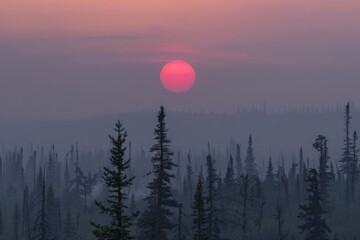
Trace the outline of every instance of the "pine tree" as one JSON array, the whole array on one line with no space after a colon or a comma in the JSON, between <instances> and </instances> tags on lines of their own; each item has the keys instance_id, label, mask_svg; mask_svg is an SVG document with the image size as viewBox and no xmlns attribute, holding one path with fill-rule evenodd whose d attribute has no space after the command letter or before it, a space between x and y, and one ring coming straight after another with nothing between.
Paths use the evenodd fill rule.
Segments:
<instances>
[{"instance_id":1,"label":"pine tree","mask_svg":"<svg viewBox=\"0 0 360 240\"><path fill-rule=\"evenodd\" d=\"M166 115L163 106L161 106L158 116L158 120L157 125L154 131L155 139L156 143L151 148L153 169L152 173L155 175L153 180L149 183L147 187L150 191L149 195L145 199L148 204L148 209L143 213L139 223L142 231L140 235L140 239L160 240L164 240L168 239L168 232L173 229L174 225L171 219L174 213L171 209L177 207L177 202L173 199L172 194L171 179L175 177L171 172L176 165L172 161L173 152L170 149L170 141L168 138L168 131L165 120Z\"/></svg>"},{"instance_id":2,"label":"pine tree","mask_svg":"<svg viewBox=\"0 0 360 240\"><path fill-rule=\"evenodd\" d=\"M331 173L330 173L328 164L329 158L328 153L327 140L325 136L319 135L316 140L313 146L316 150L320 152L319 163L319 169L318 173L319 179L319 188L321 196L322 201L321 202L322 206L325 210L329 211L330 207L329 206L329 193L330 189Z\"/></svg>"},{"instance_id":3,"label":"pine tree","mask_svg":"<svg viewBox=\"0 0 360 240\"><path fill-rule=\"evenodd\" d=\"M234 169L233 160L232 156L230 156L230 159L228 163L226 174L224 180L225 188L230 191L232 190L235 184L235 173Z\"/></svg>"},{"instance_id":4,"label":"pine tree","mask_svg":"<svg viewBox=\"0 0 360 240\"><path fill-rule=\"evenodd\" d=\"M126 191L132 184L134 177L127 176L127 171L130 165L130 160L125 160L126 142L127 133L119 120L115 125L114 130L116 134L115 136L109 136L112 146L110 160L111 167L104 167L103 178L110 194L106 200L109 205L108 207L101 202L95 200L95 205L100 209L102 214L108 215L111 219L110 225L103 225L92 222L92 224L95 228L93 231L94 235L100 240L125 240L136 239L131 233L132 216L127 215L126 211L127 207L125 204L128 197Z\"/></svg>"},{"instance_id":5,"label":"pine tree","mask_svg":"<svg viewBox=\"0 0 360 240\"><path fill-rule=\"evenodd\" d=\"M331 231L325 220L323 216L326 212L322 209L321 203L322 199L321 198L320 186L318 173L316 169L310 169L309 174L306 180L308 187L306 190L308 194L305 204L299 205L300 213L297 217L304 221L299 227L301 233L307 232L306 240L329 240L328 233Z\"/></svg>"},{"instance_id":6,"label":"pine tree","mask_svg":"<svg viewBox=\"0 0 360 240\"><path fill-rule=\"evenodd\" d=\"M251 178L253 178L257 176L258 174L258 170L257 172L255 160L252 143L252 137L250 134L248 144L247 153L245 161L245 166L246 174Z\"/></svg>"},{"instance_id":7,"label":"pine tree","mask_svg":"<svg viewBox=\"0 0 360 240\"><path fill-rule=\"evenodd\" d=\"M207 221L207 217L205 203L204 195L203 180L202 174L200 174L198 178L196 189L194 196L193 210L192 214L193 220L193 239L196 240L206 240L208 239L207 234L207 229L206 225Z\"/></svg>"},{"instance_id":8,"label":"pine tree","mask_svg":"<svg viewBox=\"0 0 360 240\"><path fill-rule=\"evenodd\" d=\"M354 203L356 196L356 183L358 179L359 170L358 169L358 155L357 142L358 138L357 133L358 132L354 131L353 135L352 153L352 160L350 165L351 171L350 169L351 177L351 199Z\"/></svg>"},{"instance_id":9,"label":"pine tree","mask_svg":"<svg viewBox=\"0 0 360 240\"><path fill-rule=\"evenodd\" d=\"M237 171L236 178L239 179L242 173L243 169L241 158L241 146L240 144L236 144L236 169Z\"/></svg>"},{"instance_id":10,"label":"pine tree","mask_svg":"<svg viewBox=\"0 0 360 240\"><path fill-rule=\"evenodd\" d=\"M265 180L266 188L270 188L271 191L273 191L275 186L275 177L274 170L272 162L272 158L270 156L269 159L266 173Z\"/></svg>"},{"instance_id":11,"label":"pine tree","mask_svg":"<svg viewBox=\"0 0 360 240\"><path fill-rule=\"evenodd\" d=\"M246 240L251 239L250 219L249 215L250 209L250 202L252 201L252 197L254 190L255 184L255 180L254 178L250 178L249 175L242 175L240 178L239 184L240 189L238 201L240 217L241 217L241 240Z\"/></svg>"},{"instance_id":12,"label":"pine tree","mask_svg":"<svg viewBox=\"0 0 360 240\"><path fill-rule=\"evenodd\" d=\"M193 182L194 182L193 177L194 173L192 169L191 162L190 154L188 154L188 162L186 166L186 185L185 187L188 194L188 200L190 200L189 202L191 203L193 196L194 185Z\"/></svg>"},{"instance_id":13,"label":"pine tree","mask_svg":"<svg viewBox=\"0 0 360 240\"><path fill-rule=\"evenodd\" d=\"M267 206L266 211L268 212L272 212L274 205L275 207L276 199L276 194L274 194L276 187L275 177L273 165L271 156L270 158L269 156L268 164L265 177L264 184L264 192L266 199L266 204Z\"/></svg>"},{"instance_id":14,"label":"pine tree","mask_svg":"<svg viewBox=\"0 0 360 240\"><path fill-rule=\"evenodd\" d=\"M208 226L208 238L211 240L216 238L214 238L215 226L215 214L216 210L215 203L215 188L216 174L216 170L214 166L215 161L212 158L210 154L207 157L206 161L207 171L206 185L207 195L206 199L207 207L207 212L208 220L207 218Z\"/></svg>"},{"instance_id":15,"label":"pine tree","mask_svg":"<svg viewBox=\"0 0 360 240\"><path fill-rule=\"evenodd\" d=\"M348 102L345 108L345 128L344 147L341 149L343 150L342 157L340 160L341 165L340 167L342 174L346 175L346 180L345 197L346 205L348 205L350 201L350 190L351 170L351 164L352 160L351 151L352 145L350 137L350 119L352 118L350 114L350 106Z\"/></svg>"}]
</instances>

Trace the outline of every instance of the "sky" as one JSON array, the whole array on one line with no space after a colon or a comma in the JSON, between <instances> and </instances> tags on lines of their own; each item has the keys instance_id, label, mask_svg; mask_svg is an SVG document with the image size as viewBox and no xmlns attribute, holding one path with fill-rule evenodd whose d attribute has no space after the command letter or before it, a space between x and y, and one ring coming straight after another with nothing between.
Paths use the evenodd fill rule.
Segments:
<instances>
[{"instance_id":1,"label":"sky","mask_svg":"<svg viewBox=\"0 0 360 240\"><path fill-rule=\"evenodd\" d=\"M288 0L184 0L180 1L168 0L141 1L137 0L0 0L0 122L12 122L72 119L113 113L155 109L162 105L171 110L192 111L212 111L221 113L232 112L239 108L265 105L274 109L312 106L333 105L347 101L360 102L360 2L356 0L314 0L310 1ZM180 94L171 93L161 86L159 75L164 63L176 59L186 60L195 68L197 75L196 83L190 91Z\"/></svg>"}]
</instances>

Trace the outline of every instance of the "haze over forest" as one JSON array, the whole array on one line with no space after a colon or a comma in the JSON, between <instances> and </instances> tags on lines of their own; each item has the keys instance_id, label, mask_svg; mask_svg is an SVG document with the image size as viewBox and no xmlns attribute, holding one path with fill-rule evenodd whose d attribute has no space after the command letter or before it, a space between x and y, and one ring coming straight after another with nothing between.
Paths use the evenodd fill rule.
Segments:
<instances>
[{"instance_id":1,"label":"haze over forest","mask_svg":"<svg viewBox=\"0 0 360 240\"><path fill-rule=\"evenodd\" d=\"M291 156L297 153L300 147L304 148L307 156L314 158L316 154L312 147L312 141L317 135L322 134L327 136L329 140L329 151L333 160L339 159L341 151L340 146L342 141L343 129L343 106L340 104L333 107L295 109L274 111L261 107L246 110L242 109L228 114L185 112L179 112L169 111L167 119L171 138L173 143L173 150L176 151L181 148L184 152L191 151L196 154L206 151L208 141L220 154L225 155L228 150L231 138L245 149L249 135L252 134L256 151L256 158L260 163L271 155L277 160L281 152L291 159ZM78 143L80 150L101 149L105 151L109 146L107 138L108 134L112 129L112 124L120 118L128 132L130 141L132 141L134 151L137 152L141 147L147 151L153 142L152 130L155 120L156 111L150 110L140 112L111 114L74 120L50 121L38 121L19 124L6 124L0 127L0 143L5 147L11 148L17 146L22 146L26 150L30 150L31 147L42 146L49 148L53 143L60 152L66 152L71 144ZM353 130L360 129L360 112L355 109L353 113Z\"/></svg>"}]
</instances>

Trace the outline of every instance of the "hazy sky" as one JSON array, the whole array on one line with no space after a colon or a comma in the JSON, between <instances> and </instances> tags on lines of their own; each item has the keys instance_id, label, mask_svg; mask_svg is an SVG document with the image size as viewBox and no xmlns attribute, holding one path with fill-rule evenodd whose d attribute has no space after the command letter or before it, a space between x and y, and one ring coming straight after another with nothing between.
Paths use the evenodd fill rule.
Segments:
<instances>
[{"instance_id":1,"label":"hazy sky","mask_svg":"<svg viewBox=\"0 0 360 240\"><path fill-rule=\"evenodd\" d=\"M2 121L76 118L122 111L156 108L162 104L171 109L224 112L235 111L238 106L243 107L266 104L271 108L293 107L341 103L350 100L360 103L360 0L354 0L198 0L105 0L0 0L0 117ZM197 81L193 89L183 94L171 94L160 85L159 76L162 65L171 59L183 59L192 64L197 72Z\"/></svg>"}]
</instances>

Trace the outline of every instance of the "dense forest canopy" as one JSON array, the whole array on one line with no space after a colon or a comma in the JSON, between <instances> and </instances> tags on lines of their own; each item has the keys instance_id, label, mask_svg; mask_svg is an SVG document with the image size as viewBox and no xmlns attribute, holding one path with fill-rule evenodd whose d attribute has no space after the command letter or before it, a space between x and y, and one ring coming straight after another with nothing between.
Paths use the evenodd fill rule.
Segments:
<instances>
[{"instance_id":1,"label":"dense forest canopy","mask_svg":"<svg viewBox=\"0 0 360 240\"><path fill-rule=\"evenodd\" d=\"M328 115L343 119L339 126L332 127L342 129L342 135L336 140L328 137L327 132L317 131L312 135L312 139L289 154L268 152L266 159L258 159L257 146L265 140L249 133L243 142L236 141L237 131L232 132L225 144L225 151L209 140L202 143L205 147L198 152L187 147L175 146L171 138L176 138L168 121L166 110L162 106L148 132L152 130L152 143L150 147L134 147L126 126L122 121L114 121L108 140L110 148L80 149L81 142L70 144L67 150L63 151L50 143L46 146L36 145L25 148L18 146L11 148L3 147L0 164L0 239L53 240L81 239L152 239L156 240L177 239L217 240L234 239L353 239L360 238L360 229L356 226L360 215L360 192L358 152L358 136L353 123L358 119L352 112L351 106L347 103L342 112L335 111ZM197 129L187 128L190 143L199 137ZM217 129L206 134L215 137L225 127L214 120ZM292 137L283 141L295 143L298 129L294 124ZM267 113L254 113L255 119ZM280 137L273 134L266 139ZM333 120L329 119L323 125L327 125Z\"/></svg>"}]
</instances>

